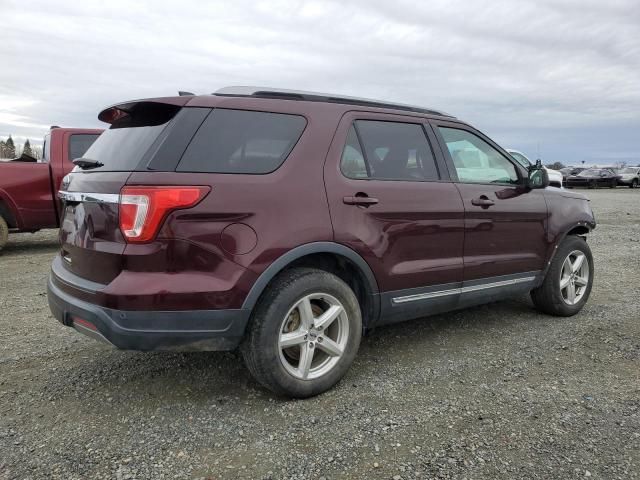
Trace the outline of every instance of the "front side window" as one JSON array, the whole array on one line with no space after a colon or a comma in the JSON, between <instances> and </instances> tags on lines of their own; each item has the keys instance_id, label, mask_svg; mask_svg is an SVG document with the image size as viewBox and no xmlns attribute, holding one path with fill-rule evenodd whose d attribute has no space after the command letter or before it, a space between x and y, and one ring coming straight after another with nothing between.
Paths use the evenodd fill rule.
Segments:
<instances>
[{"instance_id":1,"label":"front side window","mask_svg":"<svg viewBox=\"0 0 640 480\"><path fill-rule=\"evenodd\" d=\"M496 183L517 184L519 179L514 164L493 147L476 135L467 131L453 128L439 127L452 159L460 182L469 183Z\"/></svg>"},{"instance_id":2,"label":"front side window","mask_svg":"<svg viewBox=\"0 0 640 480\"><path fill-rule=\"evenodd\" d=\"M214 109L201 126L185 152L176 171L189 172L265 174L276 170L285 160L299 139L306 125L304 116L243 110L221 109Z\"/></svg>"},{"instance_id":3,"label":"front side window","mask_svg":"<svg viewBox=\"0 0 640 480\"><path fill-rule=\"evenodd\" d=\"M380 121L358 120L351 126L341 160L341 170L346 177L356 179L403 180L438 180L439 176L433 154L422 126L418 124Z\"/></svg>"}]
</instances>

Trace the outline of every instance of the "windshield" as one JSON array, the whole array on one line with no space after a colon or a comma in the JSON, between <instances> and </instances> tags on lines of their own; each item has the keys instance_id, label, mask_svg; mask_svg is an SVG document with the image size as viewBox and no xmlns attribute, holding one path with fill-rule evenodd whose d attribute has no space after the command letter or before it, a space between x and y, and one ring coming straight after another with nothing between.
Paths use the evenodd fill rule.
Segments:
<instances>
[{"instance_id":1,"label":"windshield","mask_svg":"<svg viewBox=\"0 0 640 480\"><path fill-rule=\"evenodd\" d=\"M524 167L527 168L531 166L531 162L524 155L517 152L510 151L511 156L519 163Z\"/></svg>"}]
</instances>

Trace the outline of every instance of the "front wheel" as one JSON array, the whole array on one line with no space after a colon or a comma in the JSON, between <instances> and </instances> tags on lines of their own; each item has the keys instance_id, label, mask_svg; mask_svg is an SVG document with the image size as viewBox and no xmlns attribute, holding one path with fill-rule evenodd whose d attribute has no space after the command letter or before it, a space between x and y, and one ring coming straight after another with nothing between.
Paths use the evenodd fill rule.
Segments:
<instances>
[{"instance_id":1,"label":"front wheel","mask_svg":"<svg viewBox=\"0 0 640 480\"><path fill-rule=\"evenodd\" d=\"M630 189L631 188L633 189L638 188L638 179L633 179L633 180L630 185Z\"/></svg>"},{"instance_id":2,"label":"front wheel","mask_svg":"<svg viewBox=\"0 0 640 480\"><path fill-rule=\"evenodd\" d=\"M617 180L615 179L613 179L610 184L610 188L616 188L617 186Z\"/></svg>"},{"instance_id":3,"label":"front wheel","mask_svg":"<svg viewBox=\"0 0 640 480\"><path fill-rule=\"evenodd\" d=\"M253 313L247 336L241 348L246 365L254 378L265 387L278 394L298 398L305 398L320 394L334 386L345 374L355 357L360 343L362 331L361 311L356 295L346 283L332 273L308 268L298 268L286 271L277 277L259 301Z\"/></svg>"},{"instance_id":4,"label":"front wheel","mask_svg":"<svg viewBox=\"0 0 640 480\"><path fill-rule=\"evenodd\" d=\"M6 222L2 216L0 216L0 249L1 251L8 241L9 228Z\"/></svg>"},{"instance_id":5,"label":"front wheel","mask_svg":"<svg viewBox=\"0 0 640 480\"><path fill-rule=\"evenodd\" d=\"M594 270L592 253L584 238L571 235L562 242L558 249L542 285L531 292L531 297L536 308L545 313L557 316L572 316L579 312L583 307L588 299L592 287Z\"/></svg>"}]
</instances>

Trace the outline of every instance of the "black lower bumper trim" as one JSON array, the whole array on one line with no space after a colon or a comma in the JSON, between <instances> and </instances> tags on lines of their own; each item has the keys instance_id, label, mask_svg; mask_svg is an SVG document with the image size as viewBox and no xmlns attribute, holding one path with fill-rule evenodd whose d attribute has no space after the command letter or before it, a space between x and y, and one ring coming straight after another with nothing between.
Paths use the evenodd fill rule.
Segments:
<instances>
[{"instance_id":1,"label":"black lower bumper trim","mask_svg":"<svg viewBox=\"0 0 640 480\"><path fill-rule=\"evenodd\" d=\"M249 319L250 311L242 309L232 310L159 311L125 311L110 309L80 300L64 292L54 284L50 278L48 282L48 300L51 311L56 319L67 326L74 327L80 332L94 337L98 335L120 349L149 351L154 350L194 350L198 351L233 350L238 346L244 335L245 328ZM85 321L96 327L97 331L92 333L86 326ZM77 318L81 322L73 322Z\"/></svg>"}]
</instances>

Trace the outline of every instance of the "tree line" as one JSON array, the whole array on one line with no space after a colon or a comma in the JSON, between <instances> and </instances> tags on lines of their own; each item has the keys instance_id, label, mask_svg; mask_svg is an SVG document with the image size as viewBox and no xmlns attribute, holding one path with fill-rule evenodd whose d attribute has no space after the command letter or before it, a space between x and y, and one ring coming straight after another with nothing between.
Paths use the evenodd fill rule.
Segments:
<instances>
[{"instance_id":1,"label":"tree line","mask_svg":"<svg viewBox=\"0 0 640 480\"><path fill-rule=\"evenodd\" d=\"M13 159L22 155L26 155L39 160L42 156L42 152L40 147L32 146L28 138L23 145L16 144L10 134L6 140L0 140L0 158L9 159Z\"/></svg>"}]
</instances>

